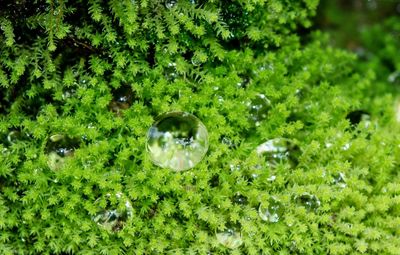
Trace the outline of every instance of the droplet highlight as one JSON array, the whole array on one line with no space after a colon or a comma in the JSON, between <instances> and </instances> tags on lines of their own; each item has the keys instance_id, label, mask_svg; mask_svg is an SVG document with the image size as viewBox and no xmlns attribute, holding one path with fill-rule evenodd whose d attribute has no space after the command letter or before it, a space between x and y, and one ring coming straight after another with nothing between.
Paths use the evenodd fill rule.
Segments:
<instances>
[{"instance_id":1,"label":"droplet highlight","mask_svg":"<svg viewBox=\"0 0 400 255\"><path fill-rule=\"evenodd\" d=\"M154 123L150 128L147 135L147 150L153 163L163 168L168 168L177 171L183 171L195 167L204 157L208 149L208 133L206 128L200 120L192 114L184 112L169 112L161 115L156 118Z\"/></svg>"}]
</instances>

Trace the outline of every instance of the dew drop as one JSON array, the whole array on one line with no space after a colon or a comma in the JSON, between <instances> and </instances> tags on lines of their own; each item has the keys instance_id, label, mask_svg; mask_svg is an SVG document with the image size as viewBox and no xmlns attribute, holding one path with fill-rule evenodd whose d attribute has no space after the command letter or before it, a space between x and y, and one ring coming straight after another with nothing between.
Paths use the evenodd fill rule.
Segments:
<instances>
[{"instance_id":1,"label":"dew drop","mask_svg":"<svg viewBox=\"0 0 400 255\"><path fill-rule=\"evenodd\" d=\"M318 198L314 195L307 193L303 193L303 194L295 198L296 201L303 206L309 211L314 210L312 211L316 211L320 205L320 202Z\"/></svg>"},{"instance_id":2,"label":"dew drop","mask_svg":"<svg viewBox=\"0 0 400 255\"><path fill-rule=\"evenodd\" d=\"M227 229L226 231L222 232L216 234L216 237L219 243L224 246L230 249L235 249L239 247L243 244L243 242L241 234L233 229Z\"/></svg>"},{"instance_id":3,"label":"dew drop","mask_svg":"<svg viewBox=\"0 0 400 255\"><path fill-rule=\"evenodd\" d=\"M232 202L233 200L233 203L240 205L246 205L247 203L247 197L246 197L238 192L239 193L236 193L233 197Z\"/></svg>"},{"instance_id":4,"label":"dew drop","mask_svg":"<svg viewBox=\"0 0 400 255\"><path fill-rule=\"evenodd\" d=\"M169 168L176 171L180 171L187 170L196 166L204 157L208 149L208 133L206 128L204 125L198 118L191 114L184 112L167 112L157 117L147 133L147 150L153 163L163 168Z\"/></svg>"},{"instance_id":5,"label":"dew drop","mask_svg":"<svg viewBox=\"0 0 400 255\"><path fill-rule=\"evenodd\" d=\"M177 2L176 0L166 0L165 3L166 8L171 9L176 6Z\"/></svg>"},{"instance_id":6,"label":"dew drop","mask_svg":"<svg viewBox=\"0 0 400 255\"><path fill-rule=\"evenodd\" d=\"M166 79L170 81L174 81L178 76L177 68L176 67L176 63L169 63L167 67L164 68L164 75Z\"/></svg>"},{"instance_id":7,"label":"dew drop","mask_svg":"<svg viewBox=\"0 0 400 255\"><path fill-rule=\"evenodd\" d=\"M122 194L118 193L115 195L115 199L112 198L110 194L106 195L105 199L97 199L95 202L98 208L96 215L92 217L92 220L100 226L108 231L117 232L121 230L126 222L132 217L133 211L131 204L128 200L123 200ZM117 204L110 202L113 200L117 200ZM100 205L105 202L105 207Z\"/></svg>"},{"instance_id":8,"label":"dew drop","mask_svg":"<svg viewBox=\"0 0 400 255\"><path fill-rule=\"evenodd\" d=\"M113 100L110 102L109 106L109 110L113 112L118 116L121 116L123 111L129 108L132 104L134 98L134 94L131 88L131 87L126 85L119 88L113 91Z\"/></svg>"},{"instance_id":9,"label":"dew drop","mask_svg":"<svg viewBox=\"0 0 400 255\"><path fill-rule=\"evenodd\" d=\"M268 166L274 167L280 163L289 163L293 166L297 164L297 160L296 157L299 152L298 146L294 144L291 140L284 138L274 138L263 143L256 148L257 154L261 157L265 157Z\"/></svg>"},{"instance_id":10,"label":"dew drop","mask_svg":"<svg viewBox=\"0 0 400 255\"><path fill-rule=\"evenodd\" d=\"M267 203L261 203L259 207L258 213L262 220L272 222L270 223L275 223L279 221L282 217L284 211L282 203L276 198L271 196Z\"/></svg>"},{"instance_id":11,"label":"dew drop","mask_svg":"<svg viewBox=\"0 0 400 255\"><path fill-rule=\"evenodd\" d=\"M346 181L346 179L344 173L341 173L341 172L333 176L333 183L341 188L345 188L347 186Z\"/></svg>"},{"instance_id":12,"label":"dew drop","mask_svg":"<svg viewBox=\"0 0 400 255\"><path fill-rule=\"evenodd\" d=\"M56 134L51 136L48 141L46 146L46 150L48 155L48 161L47 161L49 168L55 171L60 169L64 166L66 157L72 157L75 149L79 147L79 140L77 139L66 136L60 134Z\"/></svg>"},{"instance_id":13,"label":"dew drop","mask_svg":"<svg viewBox=\"0 0 400 255\"><path fill-rule=\"evenodd\" d=\"M249 107L249 117L252 122L257 126L259 126L261 121L267 118L267 115L270 108L270 102L266 97L264 94L258 94L254 99L247 103L248 109Z\"/></svg>"}]
</instances>

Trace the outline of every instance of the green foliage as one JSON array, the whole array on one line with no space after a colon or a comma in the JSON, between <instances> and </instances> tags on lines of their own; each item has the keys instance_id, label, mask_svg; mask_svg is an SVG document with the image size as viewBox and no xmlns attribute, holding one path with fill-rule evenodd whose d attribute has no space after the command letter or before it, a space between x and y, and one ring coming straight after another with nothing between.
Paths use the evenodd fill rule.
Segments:
<instances>
[{"instance_id":1,"label":"green foliage","mask_svg":"<svg viewBox=\"0 0 400 255\"><path fill-rule=\"evenodd\" d=\"M371 53L367 60L349 51L331 46L329 35L316 31L305 35L298 32L310 28L318 4L316 0L293 1L261 0L219 1L186 0L99 1L38 0L34 1L6 1L0 15L0 254L208 254L387 254L399 254L400 177L398 171L400 151L399 118L394 93L400 80L399 35L400 19L394 18L365 30L360 40ZM158 114L176 110L190 112L202 120L209 132L211 146L204 160L193 169L185 172L173 172L153 165L145 149L147 131ZM267 140L279 137L289 138L298 148L296 164L267 165L256 153L256 147ZM128 200L132 207L132 215L118 231L107 230L96 224L92 218L107 206L106 199L112 207L123 210ZM79 142L73 145L73 155L64 158L61 169L52 170L49 163L49 142L57 133ZM284 206L284 216L276 223L263 222L258 215L258 205L274 195ZM248 105L261 93L271 101L268 116L258 127L250 120ZM231 251L218 243L215 234L232 226L239 227L244 244ZM357 109L370 113L370 122L350 123L346 116ZM314 211L297 202L306 193L315 195L321 203ZM120 91L131 92L128 106L116 101ZM235 197L239 194L246 198L246 204L237 203ZM336 181L339 175L344 175L344 186Z\"/></svg>"}]
</instances>

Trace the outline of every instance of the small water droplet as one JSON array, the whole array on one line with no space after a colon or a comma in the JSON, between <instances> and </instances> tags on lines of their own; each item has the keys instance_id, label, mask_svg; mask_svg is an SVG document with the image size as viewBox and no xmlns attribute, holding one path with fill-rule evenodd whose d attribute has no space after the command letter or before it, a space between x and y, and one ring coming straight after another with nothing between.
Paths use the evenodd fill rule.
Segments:
<instances>
[{"instance_id":1,"label":"small water droplet","mask_svg":"<svg viewBox=\"0 0 400 255\"><path fill-rule=\"evenodd\" d=\"M232 202L233 200L233 203L241 205L246 205L247 203L247 197L246 197L240 193L238 191L233 197Z\"/></svg>"},{"instance_id":2,"label":"small water droplet","mask_svg":"<svg viewBox=\"0 0 400 255\"><path fill-rule=\"evenodd\" d=\"M177 68L176 67L176 63L169 63L164 69L164 75L166 79L170 81L174 81L178 76Z\"/></svg>"},{"instance_id":3,"label":"small water droplet","mask_svg":"<svg viewBox=\"0 0 400 255\"><path fill-rule=\"evenodd\" d=\"M234 229L227 229L226 231L222 232L216 234L216 237L219 243L224 246L230 249L235 249L241 246L243 243L242 237L240 233L235 231Z\"/></svg>"},{"instance_id":4,"label":"small water droplet","mask_svg":"<svg viewBox=\"0 0 400 255\"><path fill-rule=\"evenodd\" d=\"M193 66L200 66L202 63L198 58L194 57L192 59L191 57L191 62Z\"/></svg>"},{"instance_id":5,"label":"small water droplet","mask_svg":"<svg viewBox=\"0 0 400 255\"><path fill-rule=\"evenodd\" d=\"M308 193L304 193L301 195L296 197L295 200L300 204L305 207L308 211L312 211L310 210L316 211L320 205L320 202L318 198L314 195Z\"/></svg>"},{"instance_id":6,"label":"small water droplet","mask_svg":"<svg viewBox=\"0 0 400 255\"><path fill-rule=\"evenodd\" d=\"M101 199L100 198L95 201L98 207L98 211L96 215L92 217L93 221L103 228L109 231L116 232L121 230L126 222L132 217L133 211L131 204L127 199L123 199L122 193L118 193L114 196L116 197L117 204L111 202L112 199L110 194L107 194L105 198ZM100 205L105 199L105 207Z\"/></svg>"},{"instance_id":7,"label":"small water droplet","mask_svg":"<svg viewBox=\"0 0 400 255\"><path fill-rule=\"evenodd\" d=\"M79 147L79 143L80 143L79 139L73 138L59 134L50 136L48 143L47 141L46 149L48 156L48 161L47 161L49 168L55 171L60 169L64 166L66 157L72 157L75 149Z\"/></svg>"},{"instance_id":8,"label":"small water droplet","mask_svg":"<svg viewBox=\"0 0 400 255\"><path fill-rule=\"evenodd\" d=\"M125 85L113 91L113 99L110 103L108 108L118 116L122 116L122 111L127 109L131 106L134 99L134 94L130 86L126 85Z\"/></svg>"},{"instance_id":9,"label":"small water droplet","mask_svg":"<svg viewBox=\"0 0 400 255\"><path fill-rule=\"evenodd\" d=\"M351 145L351 143L346 143L346 144L342 146L342 150L346 151L350 149Z\"/></svg>"},{"instance_id":10,"label":"small water droplet","mask_svg":"<svg viewBox=\"0 0 400 255\"><path fill-rule=\"evenodd\" d=\"M231 172L237 171L240 171L241 167L240 165L236 164L231 164L229 165Z\"/></svg>"},{"instance_id":11,"label":"small water droplet","mask_svg":"<svg viewBox=\"0 0 400 255\"><path fill-rule=\"evenodd\" d=\"M345 188L347 186L346 181L346 179L344 173L340 173L342 172L339 173L334 175L333 178L333 182L334 184L339 186L341 188Z\"/></svg>"},{"instance_id":12,"label":"small water droplet","mask_svg":"<svg viewBox=\"0 0 400 255\"><path fill-rule=\"evenodd\" d=\"M262 220L267 221L274 223L278 222L282 217L284 211L282 203L276 198L271 196L267 203L263 204L263 203L260 204L258 212Z\"/></svg>"},{"instance_id":13,"label":"small water droplet","mask_svg":"<svg viewBox=\"0 0 400 255\"><path fill-rule=\"evenodd\" d=\"M400 76L400 72L399 71L395 71L397 72L394 72L389 75L387 81L388 79L388 82L392 83L396 82L396 81L399 77Z\"/></svg>"},{"instance_id":14,"label":"small water droplet","mask_svg":"<svg viewBox=\"0 0 400 255\"><path fill-rule=\"evenodd\" d=\"M268 178L266 179L269 181L275 181L276 180L276 176L273 175Z\"/></svg>"},{"instance_id":15,"label":"small water droplet","mask_svg":"<svg viewBox=\"0 0 400 255\"><path fill-rule=\"evenodd\" d=\"M261 121L267 118L267 115L269 111L270 107L270 102L266 97L264 94L258 94L254 99L247 103L247 105L249 109L249 117L252 122L257 126L259 126Z\"/></svg>"},{"instance_id":16,"label":"small water droplet","mask_svg":"<svg viewBox=\"0 0 400 255\"><path fill-rule=\"evenodd\" d=\"M171 9L176 6L177 2L176 0L166 0L165 3L166 8Z\"/></svg>"},{"instance_id":17,"label":"small water droplet","mask_svg":"<svg viewBox=\"0 0 400 255\"><path fill-rule=\"evenodd\" d=\"M206 128L204 125L198 118L191 114L184 112L168 112L156 117L154 124L150 128L147 135L147 149L154 164L155 164L163 168L169 168L176 171L183 171L195 167L204 157L208 149L208 133Z\"/></svg>"},{"instance_id":18,"label":"small water droplet","mask_svg":"<svg viewBox=\"0 0 400 255\"><path fill-rule=\"evenodd\" d=\"M293 142L288 139L284 138L275 138L267 141L263 143L256 148L256 153L261 157L265 157L268 166L274 167L280 163L289 163L293 166L297 164L297 160L296 157L299 152L299 148Z\"/></svg>"}]
</instances>

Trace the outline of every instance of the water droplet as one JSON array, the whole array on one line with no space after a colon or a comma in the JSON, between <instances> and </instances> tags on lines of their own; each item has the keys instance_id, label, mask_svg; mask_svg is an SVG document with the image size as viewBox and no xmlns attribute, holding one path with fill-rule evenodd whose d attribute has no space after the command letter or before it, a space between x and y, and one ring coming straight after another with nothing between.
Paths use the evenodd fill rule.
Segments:
<instances>
[{"instance_id":1,"label":"water droplet","mask_svg":"<svg viewBox=\"0 0 400 255\"><path fill-rule=\"evenodd\" d=\"M169 168L176 171L183 171L194 167L203 159L208 149L208 133L206 128L204 125L198 118L191 114L184 112L169 112L161 115L156 118L154 124L150 128L147 135L147 149L154 164L155 164L163 168Z\"/></svg>"},{"instance_id":2,"label":"water droplet","mask_svg":"<svg viewBox=\"0 0 400 255\"><path fill-rule=\"evenodd\" d=\"M243 243L242 237L240 233L235 231L234 229L228 229L228 230L216 234L217 239L220 244L230 249L235 249L241 246Z\"/></svg>"},{"instance_id":3,"label":"water droplet","mask_svg":"<svg viewBox=\"0 0 400 255\"><path fill-rule=\"evenodd\" d=\"M262 220L267 221L274 223L278 222L282 217L284 211L282 203L276 198L271 196L267 203L263 204L263 203L260 204L258 212Z\"/></svg>"},{"instance_id":4,"label":"water droplet","mask_svg":"<svg viewBox=\"0 0 400 255\"><path fill-rule=\"evenodd\" d=\"M342 146L342 150L346 151L350 149L351 145L351 143L346 143L346 144Z\"/></svg>"},{"instance_id":5,"label":"water droplet","mask_svg":"<svg viewBox=\"0 0 400 255\"><path fill-rule=\"evenodd\" d=\"M18 131L14 131L16 130L9 132L9 134L7 136L7 140L10 144L14 144L19 140L21 139L21 133Z\"/></svg>"},{"instance_id":6,"label":"water droplet","mask_svg":"<svg viewBox=\"0 0 400 255\"><path fill-rule=\"evenodd\" d=\"M265 157L268 166L274 167L280 163L284 163L285 162L289 163L293 166L298 163L296 157L299 152L298 146L288 139L284 138L274 138L258 146L256 149L257 154L262 157Z\"/></svg>"},{"instance_id":7,"label":"water droplet","mask_svg":"<svg viewBox=\"0 0 400 255\"><path fill-rule=\"evenodd\" d=\"M195 66L199 66L202 64L202 60L201 62L198 58L195 57L192 57L191 60L192 65Z\"/></svg>"},{"instance_id":8,"label":"water droplet","mask_svg":"<svg viewBox=\"0 0 400 255\"><path fill-rule=\"evenodd\" d=\"M232 202L233 200L233 203L241 205L246 205L247 203L247 197L246 197L238 192L233 196Z\"/></svg>"},{"instance_id":9,"label":"water droplet","mask_svg":"<svg viewBox=\"0 0 400 255\"><path fill-rule=\"evenodd\" d=\"M171 9L176 6L177 2L176 0L166 0L165 3L166 8Z\"/></svg>"},{"instance_id":10,"label":"water droplet","mask_svg":"<svg viewBox=\"0 0 400 255\"><path fill-rule=\"evenodd\" d=\"M310 211L311 210L316 211L320 205L320 202L318 198L314 195L307 193L303 193L303 194L295 198L296 201Z\"/></svg>"},{"instance_id":11,"label":"water droplet","mask_svg":"<svg viewBox=\"0 0 400 255\"><path fill-rule=\"evenodd\" d=\"M75 149L79 147L80 140L59 134L56 134L51 136L48 141L46 146L46 150L48 155L48 160L47 162L50 169L55 170L59 170L64 166L66 157L72 157Z\"/></svg>"},{"instance_id":12,"label":"water droplet","mask_svg":"<svg viewBox=\"0 0 400 255\"><path fill-rule=\"evenodd\" d=\"M167 67L164 68L164 75L166 79L170 81L174 81L178 76L177 70L176 67L176 63L169 63Z\"/></svg>"},{"instance_id":13,"label":"water droplet","mask_svg":"<svg viewBox=\"0 0 400 255\"><path fill-rule=\"evenodd\" d=\"M121 193L117 193L115 196L116 199L113 199L110 194L106 195L105 199L98 199L94 202L98 205L98 211L96 215L92 217L93 221L106 230L116 232L121 230L126 222L132 217L133 212L131 204L127 199L125 202ZM111 201L116 201L114 203ZM105 203L105 205L101 203Z\"/></svg>"},{"instance_id":14,"label":"water droplet","mask_svg":"<svg viewBox=\"0 0 400 255\"><path fill-rule=\"evenodd\" d=\"M229 165L231 172L237 171L240 171L241 167L240 165L236 164L231 164Z\"/></svg>"},{"instance_id":15,"label":"water droplet","mask_svg":"<svg viewBox=\"0 0 400 255\"><path fill-rule=\"evenodd\" d=\"M344 173L340 173L342 172L339 173L334 175L333 178L333 182L334 184L339 186L341 188L345 188L347 186L346 181L346 179Z\"/></svg>"},{"instance_id":16,"label":"water droplet","mask_svg":"<svg viewBox=\"0 0 400 255\"><path fill-rule=\"evenodd\" d=\"M131 88L131 87L126 85L119 88L113 91L113 99L110 103L108 108L118 116L121 116L123 110L125 110L129 108L132 104L134 98L134 94Z\"/></svg>"},{"instance_id":17,"label":"water droplet","mask_svg":"<svg viewBox=\"0 0 400 255\"><path fill-rule=\"evenodd\" d=\"M389 75L387 80L389 81L387 82L393 83L399 78L400 74L400 73L399 71L395 71L397 72L394 72ZM400 4L399 5L400 7Z\"/></svg>"},{"instance_id":18,"label":"water droplet","mask_svg":"<svg viewBox=\"0 0 400 255\"><path fill-rule=\"evenodd\" d=\"M247 105L249 109L249 116L250 120L254 122L256 126L259 126L261 121L267 118L267 115L270 108L270 102L266 97L264 94L258 94L254 99L247 103Z\"/></svg>"},{"instance_id":19,"label":"water droplet","mask_svg":"<svg viewBox=\"0 0 400 255\"><path fill-rule=\"evenodd\" d=\"M269 181L275 181L276 180L276 176L273 175L268 178L266 179Z\"/></svg>"}]
</instances>

